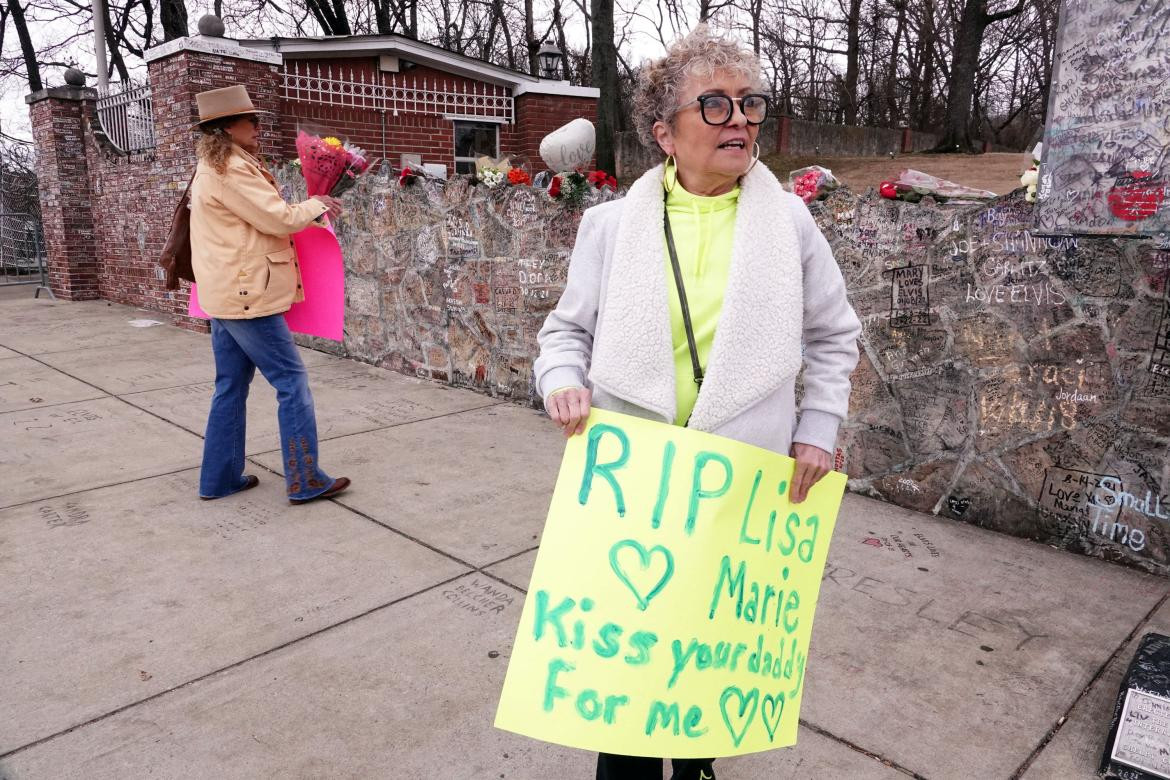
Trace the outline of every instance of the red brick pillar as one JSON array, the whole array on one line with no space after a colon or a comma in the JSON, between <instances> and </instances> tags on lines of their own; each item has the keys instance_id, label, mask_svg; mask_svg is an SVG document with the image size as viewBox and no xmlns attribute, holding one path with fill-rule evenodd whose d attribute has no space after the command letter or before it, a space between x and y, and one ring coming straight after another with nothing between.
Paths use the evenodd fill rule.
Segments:
<instances>
[{"instance_id":1,"label":"red brick pillar","mask_svg":"<svg viewBox=\"0 0 1170 780\"><path fill-rule=\"evenodd\" d=\"M179 190L185 186L195 166L194 144L197 136L192 126L199 120L195 96L200 92L238 84L245 85L257 109L273 113L261 116L261 155L271 155L279 150L280 86L280 54L241 46L238 42L228 39L195 36L169 42L146 51L153 102L157 143L155 156L166 178L164 189Z\"/></svg>"},{"instance_id":2,"label":"red brick pillar","mask_svg":"<svg viewBox=\"0 0 1170 780\"><path fill-rule=\"evenodd\" d=\"M146 51L153 104L156 139L151 190L147 197L151 235L157 238L159 251L166 236L174 209L196 166L195 143L199 134L192 127L199 119L195 96L200 92L238 84L244 85L257 109L273 113L261 115L261 156L272 156L280 150L280 54L248 48L230 39L196 36L172 41ZM156 280L158 307L173 312L180 326L201 330L206 329L206 322L185 317L190 289L185 282L174 292L162 291L163 281Z\"/></svg>"},{"instance_id":3,"label":"red brick pillar","mask_svg":"<svg viewBox=\"0 0 1170 780\"><path fill-rule=\"evenodd\" d=\"M903 127L902 130L901 149L901 153L913 153L913 143L912 132L909 127Z\"/></svg>"},{"instance_id":4,"label":"red brick pillar","mask_svg":"<svg viewBox=\"0 0 1170 780\"><path fill-rule=\"evenodd\" d=\"M540 81L515 88L515 130L512 134L512 149L501 149L502 154L514 156L514 162L525 162L532 171L543 170L545 166L539 155L539 144L546 135L577 118L586 118L596 125L599 90L595 88L572 86L563 82Z\"/></svg>"},{"instance_id":5,"label":"red brick pillar","mask_svg":"<svg viewBox=\"0 0 1170 780\"><path fill-rule=\"evenodd\" d=\"M98 299L99 254L97 245L85 143L84 118L92 109L96 96L93 89L70 87L56 87L28 95L33 136L37 146L36 166L48 263L50 288L57 297L66 300Z\"/></svg>"}]
</instances>

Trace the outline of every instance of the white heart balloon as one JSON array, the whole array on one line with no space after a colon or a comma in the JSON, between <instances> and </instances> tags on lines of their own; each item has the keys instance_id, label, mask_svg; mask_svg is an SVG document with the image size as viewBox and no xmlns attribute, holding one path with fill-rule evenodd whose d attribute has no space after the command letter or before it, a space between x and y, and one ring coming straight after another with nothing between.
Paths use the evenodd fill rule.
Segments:
<instances>
[{"instance_id":1,"label":"white heart balloon","mask_svg":"<svg viewBox=\"0 0 1170 780\"><path fill-rule=\"evenodd\" d=\"M593 123L583 118L577 118L542 138L539 149L540 156L549 169L558 172L569 171L588 165L592 160L596 145L596 135Z\"/></svg>"}]
</instances>

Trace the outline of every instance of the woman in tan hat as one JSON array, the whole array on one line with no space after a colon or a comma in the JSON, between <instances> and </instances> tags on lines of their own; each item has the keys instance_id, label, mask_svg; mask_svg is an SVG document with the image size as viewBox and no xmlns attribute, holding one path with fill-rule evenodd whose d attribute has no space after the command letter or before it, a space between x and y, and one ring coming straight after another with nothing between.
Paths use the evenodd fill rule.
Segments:
<instances>
[{"instance_id":1,"label":"woman in tan hat","mask_svg":"<svg viewBox=\"0 0 1170 780\"><path fill-rule=\"evenodd\" d=\"M242 85L197 94L201 135L197 145L198 166L190 191L190 227L192 266L198 287L200 305L210 315L216 379L206 431L199 492L203 499L219 498L256 486L258 477L244 474L246 403L250 383L257 367L278 393L278 415L288 498L294 505L337 494L351 484L347 478L330 478L319 467L315 412L307 374L283 315L293 303L304 299L299 264L290 236L326 215L339 216L341 203L330 196L315 196L295 205L284 202L272 176L257 159L259 114Z\"/></svg>"}]
</instances>

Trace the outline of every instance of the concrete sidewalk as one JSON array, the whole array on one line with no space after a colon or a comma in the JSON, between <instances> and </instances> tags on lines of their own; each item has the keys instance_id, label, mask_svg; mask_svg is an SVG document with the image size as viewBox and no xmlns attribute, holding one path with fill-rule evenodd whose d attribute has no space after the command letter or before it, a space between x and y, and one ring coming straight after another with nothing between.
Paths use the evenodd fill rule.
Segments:
<instances>
[{"instance_id":1,"label":"concrete sidewalk","mask_svg":"<svg viewBox=\"0 0 1170 780\"><path fill-rule=\"evenodd\" d=\"M562 447L559 432L536 411L306 350L319 418L322 464L355 485L336 500L291 509L284 498L273 391L258 376L250 399L248 451L260 488L210 504L196 500L197 468L213 373L209 338L165 325L138 327L162 316L102 302L60 303L32 299L30 287L0 291L0 778L377 778L569 780L592 778L593 756L493 730L492 719ZM1169 582L1094 560L850 495L835 532L817 615L798 747L717 763L719 780L767 778L1092 778L1101 752L1117 687L1136 638L1149 629L1170 632Z\"/></svg>"}]
</instances>

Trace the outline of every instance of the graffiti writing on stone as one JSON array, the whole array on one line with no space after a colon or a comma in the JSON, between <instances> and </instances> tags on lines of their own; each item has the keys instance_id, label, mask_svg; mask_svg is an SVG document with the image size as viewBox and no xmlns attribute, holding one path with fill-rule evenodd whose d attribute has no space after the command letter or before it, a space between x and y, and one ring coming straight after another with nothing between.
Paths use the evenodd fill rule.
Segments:
<instances>
[{"instance_id":1,"label":"graffiti writing on stone","mask_svg":"<svg viewBox=\"0 0 1170 780\"><path fill-rule=\"evenodd\" d=\"M891 269L888 273L891 279L890 328L902 328L930 325L931 321L927 288L927 266L920 265Z\"/></svg>"},{"instance_id":2,"label":"graffiti writing on stone","mask_svg":"<svg viewBox=\"0 0 1170 780\"><path fill-rule=\"evenodd\" d=\"M1088 0L1066 0L1061 10L1038 196L1038 229L1047 233L1149 235L1170 229L1170 214L1166 203L1170 126L1163 121L1170 108L1170 68L1167 57L1170 42L1163 33L1170 22L1170 8L1140 0L1115 0L1106 4Z\"/></svg>"},{"instance_id":3,"label":"graffiti writing on stone","mask_svg":"<svg viewBox=\"0 0 1170 780\"><path fill-rule=\"evenodd\" d=\"M1163 458L1170 435L1170 253L1148 238L1118 240L1080 235L1038 236L1031 221L1036 211L1018 192L978 205L895 202L842 189L808 207L831 246L862 326L862 353L838 447L852 489L917 510L978 524L1165 574L1170 569L1170 503L1170 479ZM351 217L339 234L346 260L347 286L362 293L350 301L343 354L408 374L538 406L532 375L538 331L564 290L580 213L525 187L493 189L425 181L406 189L381 176L365 176L348 196ZM8 425L40 436L42 428L92 422L95 417L81 406L6 415ZM1063 476L1077 472L1113 480L1080 488L1075 501ZM396 408L369 407L352 412L374 421L394 421L404 412ZM361 372L339 373L330 380L357 389L370 381ZM906 548L918 559L925 544L903 535ZM303 176L287 171L281 179L303 192ZM206 394L207 385L166 393Z\"/></svg>"},{"instance_id":4,"label":"graffiti writing on stone","mask_svg":"<svg viewBox=\"0 0 1170 780\"><path fill-rule=\"evenodd\" d=\"M1151 356L1149 367L1150 372L1163 377L1170 377L1170 286L1167 286L1159 324L1155 334L1153 350Z\"/></svg>"}]
</instances>

